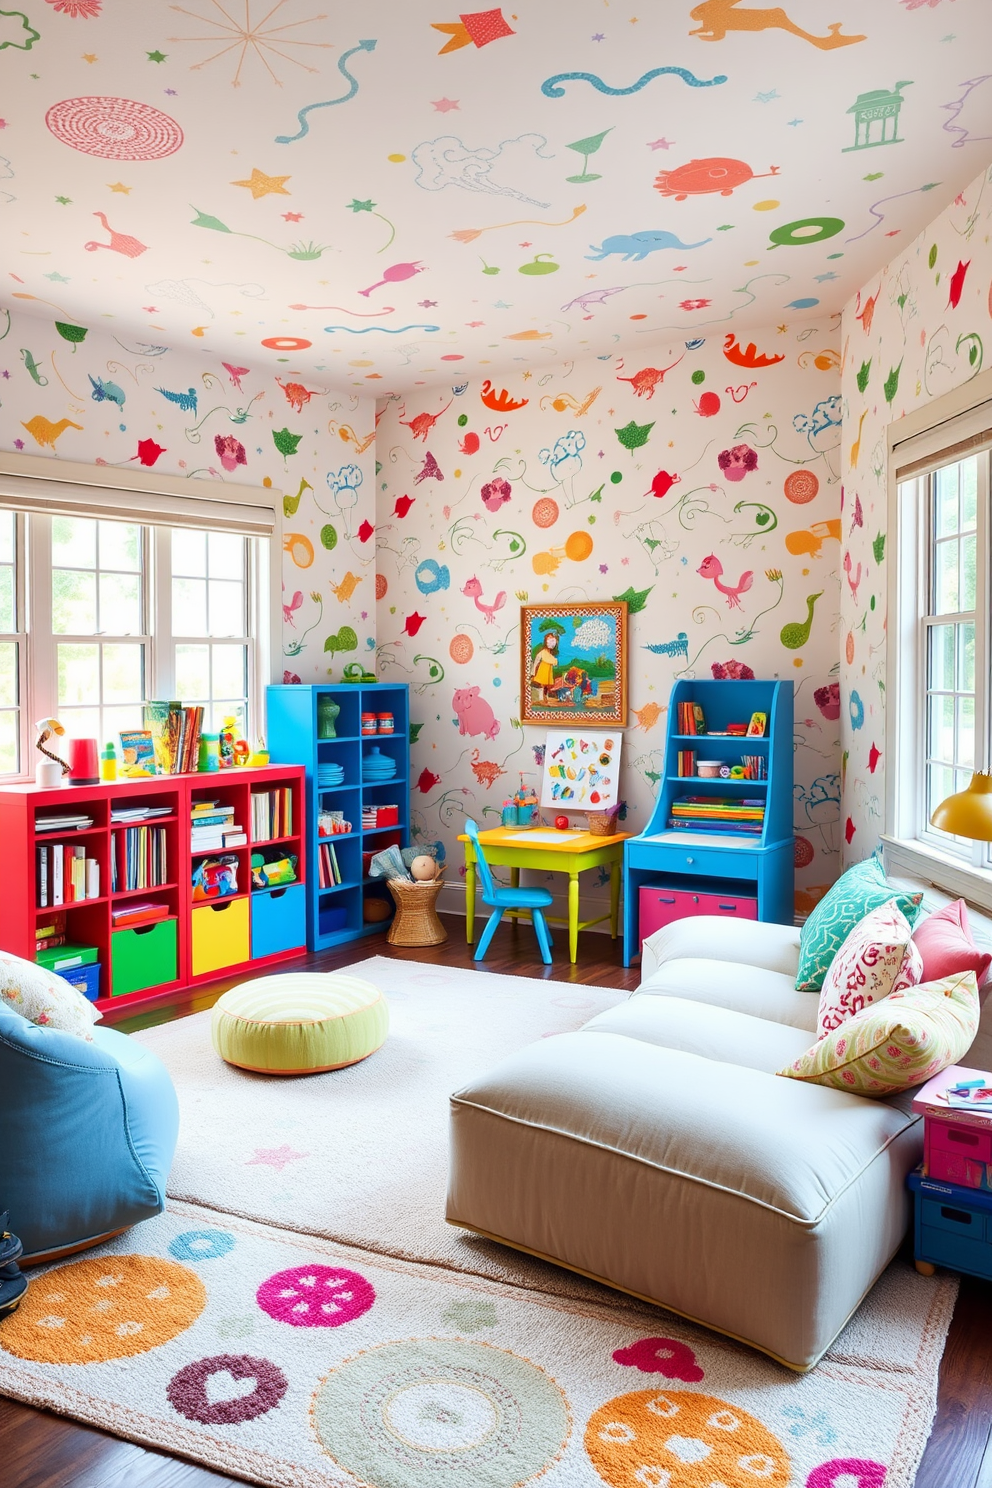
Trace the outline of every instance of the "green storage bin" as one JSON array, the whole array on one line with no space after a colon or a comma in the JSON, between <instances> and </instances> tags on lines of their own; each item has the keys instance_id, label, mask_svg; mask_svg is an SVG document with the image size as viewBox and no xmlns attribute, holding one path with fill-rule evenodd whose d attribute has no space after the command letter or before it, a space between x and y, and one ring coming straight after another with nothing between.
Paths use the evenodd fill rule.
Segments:
<instances>
[{"instance_id":1,"label":"green storage bin","mask_svg":"<svg viewBox=\"0 0 992 1488\"><path fill-rule=\"evenodd\" d=\"M115 997L169 983L178 977L177 942L177 920L170 918L142 926L112 931L110 994Z\"/></svg>"},{"instance_id":2,"label":"green storage bin","mask_svg":"<svg viewBox=\"0 0 992 1488\"><path fill-rule=\"evenodd\" d=\"M60 974L65 970L95 963L98 958L98 948L81 945L67 944L39 951L36 955L36 963L53 972Z\"/></svg>"}]
</instances>

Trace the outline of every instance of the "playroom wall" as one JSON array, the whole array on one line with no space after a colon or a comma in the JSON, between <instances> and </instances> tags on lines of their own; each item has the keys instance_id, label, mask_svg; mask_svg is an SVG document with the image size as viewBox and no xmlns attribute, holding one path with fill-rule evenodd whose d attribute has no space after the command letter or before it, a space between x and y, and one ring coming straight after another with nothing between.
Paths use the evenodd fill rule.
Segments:
<instances>
[{"instance_id":1,"label":"playroom wall","mask_svg":"<svg viewBox=\"0 0 992 1488\"><path fill-rule=\"evenodd\" d=\"M926 229L865 285L843 314L843 581L841 585L842 771L843 852L848 863L864 859L880 846L885 792L885 700L887 515L886 426L970 380L983 368L990 331L990 281L992 277L992 170L986 170Z\"/></svg>"},{"instance_id":2,"label":"playroom wall","mask_svg":"<svg viewBox=\"0 0 992 1488\"><path fill-rule=\"evenodd\" d=\"M462 853L456 839L467 815L490 827L520 777L539 787L537 756L546 730L519 724L519 607L522 602L626 598L630 604L630 715L621 774L628 832L643 830L655 798L670 688L677 677L734 674L739 668L796 682L796 825L798 907L806 911L837 874L839 838L838 614L840 561L840 339L837 321L774 326L752 333L646 347L639 359L593 358L556 369L427 389L385 405L378 428L377 619L379 676L410 682L413 723L412 814L415 836L448 859L448 907L456 909ZM476 685L480 699L461 734L453 694ZM720 585L697 572L707 557L714 557Z\"/></svg>"},{"instance_id":3,"label":"playroom wall","mask_svg":"<svg viewBox=\"0 0 992 1488\"><path fill-rule=\"evenodd\" d=\"M0 447L33 455L156 470L173 475L276 488L283 510L281 679L308 682L337 678L347 661L370 657L375 644L374 565L374 445L367 441L375 426L372 401L322 392L319 378L303 378L288 365L279 375L284 383L303 383L317 394L298 407L270 373L241 367L237 382L219 357L150 346L97 329L86 329L83 339L66 340L51 320L0 308Z\"/></svg>"}]
</instances>

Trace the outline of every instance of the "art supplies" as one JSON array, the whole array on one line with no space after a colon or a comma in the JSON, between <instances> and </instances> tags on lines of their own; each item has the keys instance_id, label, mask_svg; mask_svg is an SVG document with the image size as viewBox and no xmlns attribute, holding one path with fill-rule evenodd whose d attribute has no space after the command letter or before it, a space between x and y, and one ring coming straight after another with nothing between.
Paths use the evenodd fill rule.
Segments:
<instances>
[{"instance_id":1,"label":"art supplies","mask_svg":"<svg viewBox=\"0 0 992 1488\"><path fill-rule=\"evenodd\" d=\"M541 806L600 812L616 804L619 798L619 772L622 738L619 733L588 735L573 730L549 730L546 738Z\"/></svg>"}]
</instances>

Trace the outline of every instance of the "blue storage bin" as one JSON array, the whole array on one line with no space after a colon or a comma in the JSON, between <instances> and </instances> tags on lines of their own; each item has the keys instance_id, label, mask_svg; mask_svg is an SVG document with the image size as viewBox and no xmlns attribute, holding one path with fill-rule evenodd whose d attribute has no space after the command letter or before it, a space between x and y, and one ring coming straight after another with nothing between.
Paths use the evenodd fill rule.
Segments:
<instances>
[{"instance_id":1,"label":"blue storage bin","mask_svg":"<svg viewBox=\"0 0 992 1488\"><path fill-rule=\"evenodd\" d=\"M343 907L334 907L332 908L322 908L319 912L319 935L326 935L347 928L348 920L347 910Z\"/></svg>"},{"instance_id":2,"label":"blue storage bin","mask_svg":"<svg viewBox=\"0 0 992 1488\"><path fill-rule=\"evenodd\" d=\"M918 1171L907 1178L915 1199L915 1259L992 1280L992 1194L982 1190L967 1188L924 1177Z\"/></svg>"},{"instance_id":3,"label":"blue storage bin","mask_svg":"<svg viewBox=\"0 0 992 1488\"><path fill-rule=\"evenodd\" d=\"M306 948L306 889L302 883L269 890L254 892L251 897L251 956L255 959L298 948Z\"/></svg>"},{"instance_id":4,"label":"blue storage bin","mask_svg":"<svg viewBox=\"0 0 992 1488\"><path fill-rule=\"evenodd\" d=\"M89 1000L95 1002L100 997L100 980L101 966L99 962L95 962L68 969L58 974L79 991Z\"/></svg>"}]
</instances>

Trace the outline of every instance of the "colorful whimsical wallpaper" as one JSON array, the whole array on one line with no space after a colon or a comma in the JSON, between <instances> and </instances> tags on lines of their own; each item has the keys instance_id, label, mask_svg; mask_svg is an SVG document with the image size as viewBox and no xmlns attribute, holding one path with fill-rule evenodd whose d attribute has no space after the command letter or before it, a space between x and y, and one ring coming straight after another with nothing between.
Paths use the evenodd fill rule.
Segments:
<instances>
[{"instance_id":1,"label":"colorful whimsical wallpaper","mask_svg":"<svg viewBox=\"0 0 992 1488\"><path fill-rule=\"evenodd\" d=\"M852 862L866 857L879 847L884 807L887 513L886 425L975 377L988 363L992 329L992 170L986 170L960 192L951 205L866 284L844 312L843 444L844 475L842 621L841 625L843 825L845 857Z\"/></svg>"},{"instance_id":2,"label":"colorful whimsical wallpaper","mask_svg":"<svg viewBox=\"0 0 992 1488\"><path fill-rule=\"evenodd\" d=\"M611 351L635 368L657 359L643 348L734 329L745 346L756 328L836 313L901 239L908 240L973 177L992 131L992 78L975 59L988 51L988 0L800 0L769 8L748 0L678 0L623 7L615 0L537 1L470 11L384 0L319 5L310 0L18 0L0 12L0 218L4 292L70 323L105 327L126 342L207 349L216 360L287 374L289 356L300 385L388 393L556 363Z\"/></svg>"},{"instance_id":3,"label":"colorful whimsical wallpaper","mask_svg":"<svg viewBox=\"0 0 992 1488\"><path fill-rule=\"evenodd\" d=\"M798 905L807 910L836 874L840 833L838 634L841 566L839 316L825 322L772 324L742 341L732 332L654 344L650 357L607 356L502 379L461 382L387 402L378 425L377 626L380 676L410 682L413 721L412 814L417 839L461 865L457 836L467 815L490 827L520 779L539 789L546 726L520 726L520 604L625 599L629 607L629 724L624 737L621 789L627 831L644 829L657 791L670 686L680 677L783 677L796 682L795 819Z\"/></svg>"},{"instance_id":4,"label":"colorful whimsical wallpaper","mask_svg":"<svg viewBox=\"0 0 992 1488\"><path fill-rule=\"evenodd\" d=\"M374 643L374 407L370 399L331 393L311 380L305 388L289 368L281 374L111 334L106 329L0 309L0 448L30 455L165 472L175 476L274 488L283 513L282 652L287 681L339 679L343 664L370 657Z\"/></svg>"}]
</instances>

